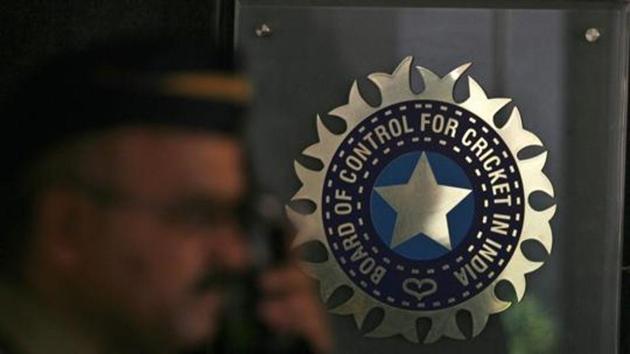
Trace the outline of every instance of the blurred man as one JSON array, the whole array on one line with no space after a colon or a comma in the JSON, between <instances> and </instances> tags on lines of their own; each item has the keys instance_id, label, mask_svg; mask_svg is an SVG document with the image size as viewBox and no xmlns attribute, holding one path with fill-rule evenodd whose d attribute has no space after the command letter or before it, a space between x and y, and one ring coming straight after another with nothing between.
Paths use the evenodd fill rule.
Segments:
<instances>
[{"instance_id":1,"label":"blurred man","mask_svg":"<svg viewBox=\"0 0 630 354\"><path fill-rule=\"evenodd\" d=\"M241 116L249 95L247 83L237 76L229 57L212 49L207 43L195 46L149 41L96 47L64 57L43 69L13 100L3 116L12 143L3 147L5 169L2 255L4 275L0 291L0 346L6 353L169 353L197 347L216 338L220 318L230 284L240 282L254 263L244 228L248 220L251 182L246 178L245 152L240 135L242 124ZM272 332L305 338L314 352L324 353L331 347L322 313L305 278L292 264L265 273L257 280L262 292L255 309L260 319Z\"/></svg>"}]
</instances>

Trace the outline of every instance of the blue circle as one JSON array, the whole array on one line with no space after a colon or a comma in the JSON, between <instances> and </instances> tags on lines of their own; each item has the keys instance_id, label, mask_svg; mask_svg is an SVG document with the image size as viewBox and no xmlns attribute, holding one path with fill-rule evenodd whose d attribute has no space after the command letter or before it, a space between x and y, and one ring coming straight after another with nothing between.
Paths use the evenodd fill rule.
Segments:
<instances>
[{"instance_id":1,"label":"blue circle","mask_svg":"<svg viewBox=\"0 0 630 354\"><path fill-rule=\"evenodd\" d=\"M442 256L454 249L464 240L472 224L474 215L474 196L471 192L447 214L448 227L451 245L451 250L433 240L430 235L420 233L393 248L389 246L391 242L397 218L397 211L385 201L374 188L370 196L371 202L370 216L377 234L386 246L391 248L395 253L412 260L431 260ZM417 151L404 154L391 161L380 173L376 179L374 187L398 185L407 184L422 154L426 154L430 166L439 185L463 188L473 190L472 184L461 167L450 158L437 152Z\"/></svg>"},{"instance_id":2,"label":"blue circle","mask_svg":"<svg viewBox=\"0 0 630 354\"><path fill-rule=\"evenodd\" d=\"M365 118L344 138L331 160L323 183L321 216L328 244L335 260L354 285L373 298L389 305L409 310L428 311L452 307L477 295L495 281L510 261L518 243L523 224L525 199L522 180L514 156L499 134L481 118L460 107L439 101L415 100L396 104L382 109ZM425 153L438 184L469 188L473 196L455 206L447 216L452 251L441 254L424 249L419 253L390 248L391 231L387 231L387 220L376 217L373 204L386 203L373 192L380 185L402 184L406 182L421 155ZM439 130L439 123L427 126L422 119L427 116L432 119L448 117L449 122L442 126L456 126L454 131ZM389 230L395 215L395 211L390 210Z\"/></svg>"}]
</instances>

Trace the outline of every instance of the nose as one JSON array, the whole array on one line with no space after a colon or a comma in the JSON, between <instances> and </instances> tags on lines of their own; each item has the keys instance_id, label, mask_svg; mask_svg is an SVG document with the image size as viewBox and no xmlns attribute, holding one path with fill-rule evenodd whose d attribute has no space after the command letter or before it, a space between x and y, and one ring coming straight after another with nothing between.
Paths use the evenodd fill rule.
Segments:
<instances>
[{"instance_id":1,"label":"nose","mask_svg":"<svg viewBox=\"0 0 630 354\"><path fill-rule=\"evenodd\" d=\"M249 245L241 226L236 222L229 222L216 228L214 237L211 238L211 258L210 262L227 270L238 272L246 271L252 265L252 257Z\"/></svg>"}]
</instances>

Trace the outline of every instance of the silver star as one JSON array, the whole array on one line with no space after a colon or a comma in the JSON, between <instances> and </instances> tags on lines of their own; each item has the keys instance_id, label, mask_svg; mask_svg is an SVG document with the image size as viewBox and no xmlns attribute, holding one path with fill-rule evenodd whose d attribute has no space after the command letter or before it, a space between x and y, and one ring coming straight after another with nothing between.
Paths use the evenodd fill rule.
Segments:
<instances>
[{"instance_id":1,"label":"silver star","mask_svg":"<svg viewBox=\"0 0 630 354\"><path fill-rule=\"evenodd\" d=\"M437 182L425 153L423 152L409 180L406 184L377 187L375 189L379 194L396 212L397 216L392 239L389 246L393 248L422 233L449 250L452 250L447 218L447 214L463 200L471 191L470 189L441 185Z\"/></svg>"}]
</instances>

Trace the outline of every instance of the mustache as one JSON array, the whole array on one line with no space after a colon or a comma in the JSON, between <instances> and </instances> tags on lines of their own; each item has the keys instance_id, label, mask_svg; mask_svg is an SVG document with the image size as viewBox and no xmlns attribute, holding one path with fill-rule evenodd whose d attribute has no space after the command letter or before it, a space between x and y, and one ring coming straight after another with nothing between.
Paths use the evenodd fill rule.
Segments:
<instances>
[{"instance_id":1,"label":"mustache","mask_svg":"<svg viewBox=\"0 0 630 354\"><path fill-rule=\"evenodd\" d=\"M229 289L246 284L252 281L252 279L250 275L244 273L225 271L212 271L207 273L196 283L195 288L196 292L204 292L211 290Z\"/></svg>"}]
</instances>

